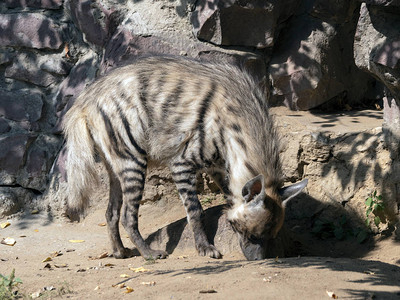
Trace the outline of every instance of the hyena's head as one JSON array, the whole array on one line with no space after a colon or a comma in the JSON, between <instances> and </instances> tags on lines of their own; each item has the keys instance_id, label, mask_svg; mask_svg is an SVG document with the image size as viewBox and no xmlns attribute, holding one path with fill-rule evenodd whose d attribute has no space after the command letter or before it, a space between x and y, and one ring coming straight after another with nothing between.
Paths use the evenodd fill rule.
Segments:
<instances>
[{"instance_id":1,"label":"hyena's head","mask_svg":"<svg viewBox=\"0 0 400 300\"><path fill-rule=\"evenodd\" d=\"M246 183L242 190L242 197L241 201L234 201L235 205L230 208L227 213L227 217L233 228L238 234L240 245L245 256L249 260L257 260L265 258L268 245L277 235L283 224L284 218L284 207L286 202L301 192L307 184L307 179L301 182L284 188L276 189L270 189L266 192L264 175L258 175Z\"/></svg>"}]
</instances>

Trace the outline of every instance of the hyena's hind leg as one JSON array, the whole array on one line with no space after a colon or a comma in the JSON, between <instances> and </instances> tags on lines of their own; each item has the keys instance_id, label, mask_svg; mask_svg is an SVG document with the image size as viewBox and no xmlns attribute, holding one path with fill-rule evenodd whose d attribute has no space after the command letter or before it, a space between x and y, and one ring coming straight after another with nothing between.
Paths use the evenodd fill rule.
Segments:
<instances>
[{"instance_id":1,"label":"hyena's hind leg","mask_svg":"<svg viewBox=\"0 0 400 300\"><path fill-rule=\"evenodd\" d=\"M108 228L109 237L110 239L113 252L113 256L118 259L119 258L125 258L133 256L133 251L130 249L124 247L121 240L119 228L120 213L123 200L122 195L121 185L119 180L108 164L106 164L109 177L110 185L109 200L107 209L106 213L106 217Z\"/></svg>"},{"instance_id":2,"label":"hyena's hind leg","mask_svg":"<svg viewBox=\"0 0 400 300\"><path fill-rule=\"evenodd\" d=\"M121 221L131 240L139 251L143 258L148 259L154 259L165 258L169 255L166 251L160 250L153 250L147 244L140 233L138 227L138 220L140 201L141 201L144 187L147 163L145 158L142 160L138 160L130 162L125 161L124 164L125 168L119 173L119 177L121 184L121 188L123 196L123 201Z\"/></svg>"},{"instance_id":3,"label":"hyena's hind leg","mask_svg":"<svg viewBox=\"0 0 400 300\"><path fill-rule=\"evenodd\" d=\"M203 210L198 198L196 191L196 169L193 163L183 161L181 162L173 162L170 167L173 179L175 182L181 199L184 205L187 215L188 222L193 230L196 248L199 254L203 256L208 256L214 258L221 258L222 254L218 251L214 245L210 244L204 229L203 218Z\"/></svg>"}]
</instances>

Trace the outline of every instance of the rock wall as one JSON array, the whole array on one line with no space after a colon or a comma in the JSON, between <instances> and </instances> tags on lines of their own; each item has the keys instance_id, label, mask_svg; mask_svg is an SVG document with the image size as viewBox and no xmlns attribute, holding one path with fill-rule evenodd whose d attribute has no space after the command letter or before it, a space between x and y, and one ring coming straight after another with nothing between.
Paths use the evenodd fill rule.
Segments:
<instances>
[{"instance_id":1,"label":"rock wall","mask_svg":"<svg viewBox=\"0 0 400 300\"><path fill-rule=\"evenodd\" d=\"M331 101L338 107L367 105L369 99L385 98L385 126L391 133L400 128L399 96L399 12L399 1L313 0L302 1L288 0L165 0L159 1L95 0L3 0L0 6L0 216L15 212L24 204L42 196L49 184L49 174L63 173L64 158L62 150L63 139L60 133L60 124L63 115L80 92L99 75L122 62L143 54L160 53L189 56L204 60L224 60L244 66L266 89L271 96L265 101L275 105L284 104L294 110L307 110Z\"/></svg>"}]
</instances>

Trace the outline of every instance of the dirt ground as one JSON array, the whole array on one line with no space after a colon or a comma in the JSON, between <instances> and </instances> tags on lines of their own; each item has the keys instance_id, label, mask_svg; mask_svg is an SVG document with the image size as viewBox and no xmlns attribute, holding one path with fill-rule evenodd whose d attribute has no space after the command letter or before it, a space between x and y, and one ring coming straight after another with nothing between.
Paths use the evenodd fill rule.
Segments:
<instances>
[{"instance_id":1,"label":"dirt ground","mask_svg":"<svg viewBox=\"0 0 400 300\"><path fill-rule=\"evenodd\" d=\"M14 246L0 245L0 273L7 275L15 267L15 273L24 283L18 288L20 295L31 296L40 291L40 299L66 298L71 299L122 299L126 298L147 299L323 299L330 299L327 292L333 292L341 299L400 299L400 244L391 239L380 242L363 257L353 258L307 257L275 258L252 262L247 262L239 251L234 251L217 260L198 256L192 247L177 249L166 259L147 263L140 257L118 260L111 257L99 258L103 253L110 252L106 226L100 226L105 222L104 209L99 208L91 213L82 223L70 223L61 218L51 218L44 211L37 214L29 214L8 220L11 225L0 231L2 237L12 237L17 241ZM184 217L184 209L177 203L168 208L169 213L165 215L165 208L152 204L147 204L142 207L140 220L142 232L145 236L157 230L156 223L162 226ZM126 245L131 245L124 232L123 238ZM134 290L130 293L126 293L129 287ZM59 256L54 257L54 252L59 252ZM73 244L72 240L81 240ZM122 283L123 287L117 286Z\"/></svg>"},{"instance_id":2,"label":"dirt ground","mask_svg":"<svg viewBox=\"0 0 400 300\"><path fill-rule=\"evenodd\" d=\"M176 245L167 259L147 262L140 257L118 260L108 256L110 249L104 215L106 203L101 203L92 209L82 223L72 223L43 211L36 213L27 212L7 219L0 220L0 223L10 222L9 226L0 230L0 240L11 236L16 242L14 246L0 245L0 274L9 275L13 269L23 283L17 287L19 294L27 298L52 299L60 298L77 299L285 299L328 299L335 296L341 299L400 299L400 243L391 237L377 236L365 244L359 245L343 242L338 246L334 240L321 244L325 249L324 255L312 256L277 257L260 261L249 262L244 259L231 232L225 231L215 234L215 244L225 253L223 258L218 260L197 256L188 230L179 233L180 240L187 240ZM184 222L185 214L183 207L177 199L166 203L146 204L141 207L140 226L143 236L150 236L161 229L175 228ZM338 130L344 130L355 122L363 123L364 115L357 115L345 120L339 116L327 122L323 115L319 117L322 124L332 125ZM160 235L159 245L169 244L168 236ZM122 229L123 241L127 247L133 246ZM302 122L295 113L291 117L298 122ZM219 247L230 242L231 246L224 249ZM175 223L176 227L167 227Z\"/></svg>"}]
</instances>

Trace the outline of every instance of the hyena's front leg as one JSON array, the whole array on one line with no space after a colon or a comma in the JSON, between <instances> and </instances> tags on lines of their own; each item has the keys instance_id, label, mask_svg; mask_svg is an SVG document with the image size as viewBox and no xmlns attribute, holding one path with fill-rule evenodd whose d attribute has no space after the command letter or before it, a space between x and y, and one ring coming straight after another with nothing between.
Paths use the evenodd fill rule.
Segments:
<instances>
[{"instance_id":1,"label":"hyena's front leg","mask_svg":"<svg viewBox=\"0 0 400 300\"><path fill-rule=\"evenodd\" d=\"M222 256L220 252L210 243L205 233L203 222L203 210L198 198L196 191L196 171L190 163L175 163L171 166L172 176L176 184L180 197L184 205L187 215L188 222L193 230L196 248L199 254L203 256L208 256L214 258L221 258Z\"/></svg>"},{"instance_id":2,"label":"hyena's front leg","mask_svg":"<svg viewBox=\"0 0 400 300\"><path fill-rule=\"evenodd\" d=\"M147 244L140 233L138 227L138 213L144 187L145 180L146 164L136 162L136 164L128 167L121 173L121 184L124 204L122 210L122 216L121 221L131 240L136 246L143 258L148 259L154 259L165 258L169 255L166 251L160 250L153 250Z\"/></svg>"}]
</instances>

